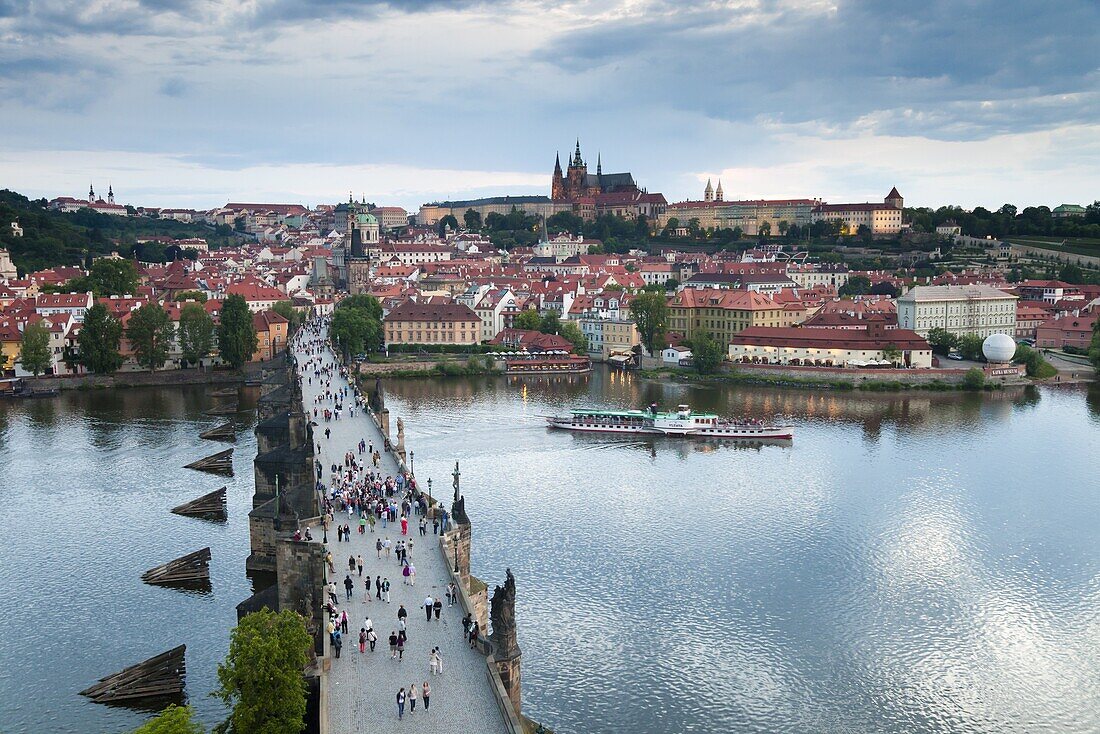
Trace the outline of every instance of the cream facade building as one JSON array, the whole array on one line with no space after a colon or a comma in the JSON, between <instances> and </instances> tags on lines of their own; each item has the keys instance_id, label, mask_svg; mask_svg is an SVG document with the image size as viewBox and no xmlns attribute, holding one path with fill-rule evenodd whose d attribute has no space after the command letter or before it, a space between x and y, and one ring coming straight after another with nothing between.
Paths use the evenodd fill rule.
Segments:
<instances>
[{"instance_id":1,"label":"cream facade building","mask_svg":"<svg viewBox=\"0 0 1100 734\"><path fill-rule=\"evenodd\" d=\"M898 328L913 330L925 337L931 328L942 328L955 335L974 335L984 338L997 332L1015 337L1017 313L1016 308L1017 297L986 285L942 286L916 286L897 299Z\"/></svg>"}]
</instances>

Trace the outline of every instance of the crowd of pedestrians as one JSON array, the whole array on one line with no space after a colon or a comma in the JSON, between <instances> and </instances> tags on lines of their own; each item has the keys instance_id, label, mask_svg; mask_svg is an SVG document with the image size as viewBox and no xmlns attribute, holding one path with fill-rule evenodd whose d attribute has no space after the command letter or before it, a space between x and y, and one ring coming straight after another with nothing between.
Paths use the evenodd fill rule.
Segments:
<instances>
[{"instance_id":1,"label":"crowd of pedestrians","mask_svg":"<svg viewBox=\"0 0 1100 734\"><path fill-rule=\"evenodd\" d=\"M311 414L316 447L316 488L321 498L323 536L326 541L331 533L337 546L325 546L328 575L324 604L332 657L341 658L343 645L358 615L353 611L355 603L391 605L391 575L400 575L402 586L415 587L418 578L413 555L421 547L431 548L432 540L416 538L445 533L451 518L439 504L429 514L428 497L420 491L415 478L409 472L384 473L381 450L389 450L389 445L377 447L365 435L341 453L335 445L324 446L321 441L333 442L333 424L355 418L370 420L367 402L336 357L327 338L327 318L307 320L292 341L298 353L298 378L313 396L305 407ZM386 639L394 666L403 663L410 650L409 612L400 602L390 618L394 622ZM415 714L420 702L423 714L429 713L432 687L427 680L401 687L396 696L397 718ZM446 585L442 597L427 593L422 600L426 626L443 622L444 610L458 604L458 591L453 583ZM373 615L368 608L352 647L361 655L375 655L378 633L374 620L388 617L383 611ZM335 555L345 556L338 544L351 543L353 533L375 549L375 559L349 549L340 582ZM428 677L444 675L444 652L437 644L427 651ZM463 638L473 647L480 629L466 616L463 621ZM320 457L337 457L326 465Z\"/></svg>"}]
</instances>

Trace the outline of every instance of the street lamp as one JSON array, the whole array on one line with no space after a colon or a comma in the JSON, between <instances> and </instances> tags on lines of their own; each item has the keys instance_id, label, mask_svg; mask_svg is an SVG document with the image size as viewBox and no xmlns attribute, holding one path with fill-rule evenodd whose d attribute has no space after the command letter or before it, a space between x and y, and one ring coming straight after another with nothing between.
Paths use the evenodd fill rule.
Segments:
<instances>
[{"instance_id":1,"label":"street lamp","mask_svg":"<svg viewBox=\"0 0 1100 734\"><path fill-rule=\"evenodd\" d=\"M410 473L415 477L414 459L415 455L413 451L410 451L409 455L410 457Z\"/></svg>"},{"instance_id":2,"label":"street lamp","mask_svg":"<svg viewBox=\"0 0 1100 734\"><path fill-rule=\"evenodd\" d=\"M454 573L457 575L459 572L459 566L457 553L458 543L458 538L457 529L453 532L452 536L454 552Z\"/></svg>"},{"instance_id":3,"label":"street lamp","mask_svg":"<svg viewBox=\"0 0 1100 734\"><path fill-rule=\"evenodd\" d=\"M428 500L430 504L432 500L432 480L430 477L427 481L428 493Z\"/></svg>"}]
</instances>

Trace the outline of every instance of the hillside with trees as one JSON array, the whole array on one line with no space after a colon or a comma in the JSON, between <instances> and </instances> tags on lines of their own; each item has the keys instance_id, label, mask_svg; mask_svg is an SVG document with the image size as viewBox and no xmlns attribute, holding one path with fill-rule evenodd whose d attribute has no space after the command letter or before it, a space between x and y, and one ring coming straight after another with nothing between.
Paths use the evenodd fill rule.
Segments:
<instances>
[{"instance_id":1,"label":"hillside with trees","mask_svg":"<svg viewBox=\"0 0 1100 734\"><path fill-rule=\"evenodd\" d=\"M168 259L162 246L154 243L138 244L136 240L142 237L156 236L180 239L196 237L205 239L214 248L238 241L240 237L227 227L216 228L201 224L134 216L126 217L100 213L85 209L70 214L49 210L45 199L31 200L20 194L6 189L0 191L0 246L8 250L21 273L62 265L88 266L91 256L110 254L113 250L126 258L136 256L144 262L163 262ZM18 222L24 236L16 236L9 226L9 222Z\"/></svg>"}]
</instances>

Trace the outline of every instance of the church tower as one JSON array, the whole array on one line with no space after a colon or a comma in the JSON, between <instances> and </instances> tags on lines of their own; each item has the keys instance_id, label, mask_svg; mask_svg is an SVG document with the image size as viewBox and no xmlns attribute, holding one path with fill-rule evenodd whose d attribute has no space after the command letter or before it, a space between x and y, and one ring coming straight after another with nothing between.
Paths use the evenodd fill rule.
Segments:
<instances>
[{"instance_id":1,"label":"church tower","mask_svg":"<svg viewBox=\"0 0 1100 734\"><path fill-rule=\"evenodd\" d=\"M575 152L573 158L568 167L566 177L565 198L571 200L587 194L587 168L582 158L578 139L576 143Z\"/></svg>"},{"instance_id":2,"label":"church tower","mask_svg":"<svg viewBox=\"0 0 1100 734\"><path fill-rule=\"evenodd\" d=\"M90 184L88 196L88 200L90 204L95 202L95 197L94 188L90 182Z\"/></svg>"},{"instance_id":3,"label":"church tower","mask_svg":"<svg viewBox=\"0 0 1100 734\"><path fill-rule=\"evenodd\" d=\"M711 180L708 178L704 194L704 201L709 202L714 201L714 190L712 186Z\"/></svg>"},{"instance_id":4,"label":"church tower","mask_svg":"<svg viewBox=\"0 0 1100 734\"><path fill-rule=\"evenodd\" d=\"M551 200L556 201L561 201L566 199L565 190L565 183L562 170L560 164L560 154L556 154L554 173L552 177Z\"/></svg>"},{"instance_id":5,"label":"church tower","mask_svg":"<svg viewBox=\"0 0 1100 734\"><path fill-rule=\"evenodd\" d=\"M724 201L724 194L721 182L719 179L718 185L715 191L715 199L718 203Z\"/></svg>"},{"instance_id":6,"label":"church tower","mask_svg":"<svg viewBox=\"0 0 1100 734\"><path fill-rule=\"evenodd\" d=\"M891 191L887 195L884 200L885 204L893 207L899 210L903 208L903 198L896 188L897 187L892 187Z\"/></svg>"},{"instance_id":7,"label":"church tower","mask_svg":"<svg viewBox=\"0 0 1100 734\"><path fill-rule=\"evenodd\" d=\"M113 192L113 185L109 183L108 200L108 204L115 204L115 198Z\"/></svg>"}]
</instances>

